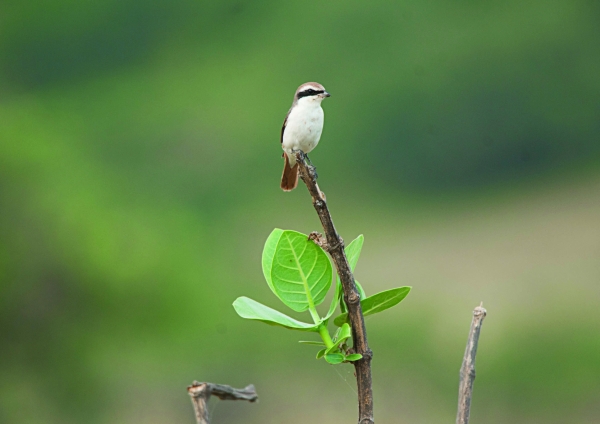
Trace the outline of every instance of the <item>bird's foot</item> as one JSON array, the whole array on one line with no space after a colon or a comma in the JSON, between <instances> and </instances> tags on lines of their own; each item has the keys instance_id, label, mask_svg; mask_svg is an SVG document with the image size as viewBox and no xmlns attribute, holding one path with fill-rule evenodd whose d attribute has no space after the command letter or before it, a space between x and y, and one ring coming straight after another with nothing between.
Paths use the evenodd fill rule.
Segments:
<instances>
[{"instance_id":1,"label":"bird's foot","mask_svg":"<svg viewBox=\"0 0 600 424\"><path fill-rule=\"evenodd\" d=\"M294 153L296 154L297 160L298 160L302 161L305 165L307 169L308 173L314 180L318 179L318 175L316 171L316 168L312 163L308 155L301 150L295 150Z\"/></svg>"},{"instance_id":2,"label":"bird's foot","mask_svg":"<svg viewBox=\"0 0 600 424\"><path fill-rule=\"evenodd\" d=\"M314 164L313 166L312 162L309 157L308 154L304 153L305 161L308 165L314 168Z\"/></svg>"},{"instance_id":3,"label":"bird's foot","mask_svg":"<svg viewBox=\"0 0 600 424\"><path fill-rule=\"evenodd\" d=\"M308 164L307 166L314 177L315 180L318 179L318 175L316 171L316 166L313 165L312 162L307 154L304 154L306 161L304 161Z\"/></svg>"}]
</instances>

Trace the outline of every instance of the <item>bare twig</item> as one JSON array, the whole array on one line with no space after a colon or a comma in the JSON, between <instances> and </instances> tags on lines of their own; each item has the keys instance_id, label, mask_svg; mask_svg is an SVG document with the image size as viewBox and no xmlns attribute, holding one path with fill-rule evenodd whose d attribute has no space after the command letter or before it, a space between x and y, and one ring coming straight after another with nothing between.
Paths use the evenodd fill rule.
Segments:
<instances>
[{"instance_id":1,"label":"bare twig","mask_svg":"<svg viewBox=\"0 0 600 424\"><path fill-rule=\"evenodd\" d=\"M473 312L473 317L460 373L459 394L458 409L456 421L457 424L468 424L470 412L470 407L474 380L476 375L475 370L475 362L481 327L487 312L481 305L476 307Z\"/></svg>"},{"instance_id":2,"label":"bare twig","mask_svg":"<svg viewBox=\"0 0 600 424\"><path fill-rule=\"evenodd\" d=\"M354 346L353 350L357 353L362 354L362 359L353 362L357 379L359 410L359 424L374 424L371 367L371 362L373 354L368 345L365 325L360 303L360 299L350 267L346 258L343 241L335 229L324 195L320 190L316 182L316 175L314 167L305 163L305 155L301 152L296 153L300 176L306 185L313 200L313 204L321 221L325 234L326 242L323 246L331 256L335 264L343 289L345 302L348 308L348 314L352 328Z\"/></svg>"},{"instance_id":3,"label":"bare twig","mask_svg":"<svg viewBox=\"0 0 600 424\"><path fill-rule=\"evenodd\" d=\"M207 383L194 381L192 385L187 388L189 394L192 400L196 416L197 424L209 424L209 420L207 406L208 401L211 395L216 396L222 400L246 400L250 402L254 402L259 398L252 384L243 389L236 389L226 385Z\"/></svg>"}]
</instances>

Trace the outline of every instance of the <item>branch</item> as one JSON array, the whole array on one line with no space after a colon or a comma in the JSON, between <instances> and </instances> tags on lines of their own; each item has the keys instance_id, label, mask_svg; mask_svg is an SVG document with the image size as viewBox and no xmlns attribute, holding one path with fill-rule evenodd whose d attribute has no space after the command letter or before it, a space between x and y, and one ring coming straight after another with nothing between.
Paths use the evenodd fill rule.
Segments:
<instances>
[{"instance_id":1,"label":"branch","mask_svg":"<svg viewBox=\"0 0 600 424\"><path fill-rule=\"evenodd\" d=\"M236 389L226 385L207 383L194 381L192 385L187 388L189 394L192 399L193 406L195 411L197 424L209 424L209 420L207 406L208 401L211 395L216 396L222 400L246 400L250 402L254 402L259 398L252 384L243 389Z\"/></svg>"},{"instance_id":2,"label":"branch","mask_svg":"<svg viewBox=\"0 0 600 424\"><path fill-rule=\"evenodd\" d=\"M305 164L305 155L302 151L296 154L300 177L305 183L312 198L314 207L321 221L327 242L325 246L334 261L343 289L345 302L348 309L348 314L352 328L354 351L363 355L362 359L353 362L357 379L359 410L359 424L374 424L371 367L371 361L373 354L368 345L365 325L360 303L360 299L350 267L345 253L343 241L336 230L329 212L324 194L320 190L316 182L316 176L315 167Z\"/></svg>"},{"instance_id":3,"label":"branch","mask_svg":"<svg viewBox=\"0 0 600 424\"><path fill-rule=\"evenodd\" d=\"M476 375L475 370L475 360L481 327L484 319L487 313L480 303L480 306L476 307L473 312L473 317L462 364L460 371L459 396L456 424L468 424L469 418L472 393L474 380Z\"/></svg>"}]
</instances>

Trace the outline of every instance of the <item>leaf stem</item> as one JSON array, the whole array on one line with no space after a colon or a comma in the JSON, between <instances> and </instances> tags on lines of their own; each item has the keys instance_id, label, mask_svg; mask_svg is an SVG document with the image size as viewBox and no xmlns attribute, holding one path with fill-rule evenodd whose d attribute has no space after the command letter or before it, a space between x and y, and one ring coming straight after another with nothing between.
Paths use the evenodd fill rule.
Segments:
<instances>
[{"instance_id":1,"label":"leaf stem","mask_svg":"<svg viewBox=\"0 0 600 424\"><path fill-rule=\"evenodd\" d=\"M320 318L318 313L313 303L312 304L312 300L309 296L309 311L313 320L315 324L319 324L323 321Z\"/></svg>"},{"instance_id":2,"label":"leaf stem","mask_svg":"<svg viewBox=\"0 0 600 424\"><path fill-rule=\"evenodd\" d=\"M331 348L334 344L331 338L326 325L322 322L320 326L319 324L319 333L321 337L327 348Z\"/></svg>"}]
</instances>

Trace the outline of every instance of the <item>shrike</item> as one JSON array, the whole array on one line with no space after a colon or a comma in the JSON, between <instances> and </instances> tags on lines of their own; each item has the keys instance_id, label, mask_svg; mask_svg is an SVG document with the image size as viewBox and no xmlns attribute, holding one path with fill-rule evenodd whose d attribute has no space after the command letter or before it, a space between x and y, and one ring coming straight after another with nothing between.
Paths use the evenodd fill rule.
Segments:
<instances>
[{"instance_id":1,"label":"shrike","mask_svg":"<svg viewBox=\"0 0 600 424\"><path fill-rule=\"evenodd\" d=\"M319 142L323 127L324 115L321 105L322 100L330 95L323 86L315 82L303 83L296 91L292 105L284 121L281 132L281 142L284 153L284 168L280 187L285 191L290 191L297 187L298 180L298 167L295 154L299 149L307 154L313 150Z\"/></svg>"}]
</instances>

